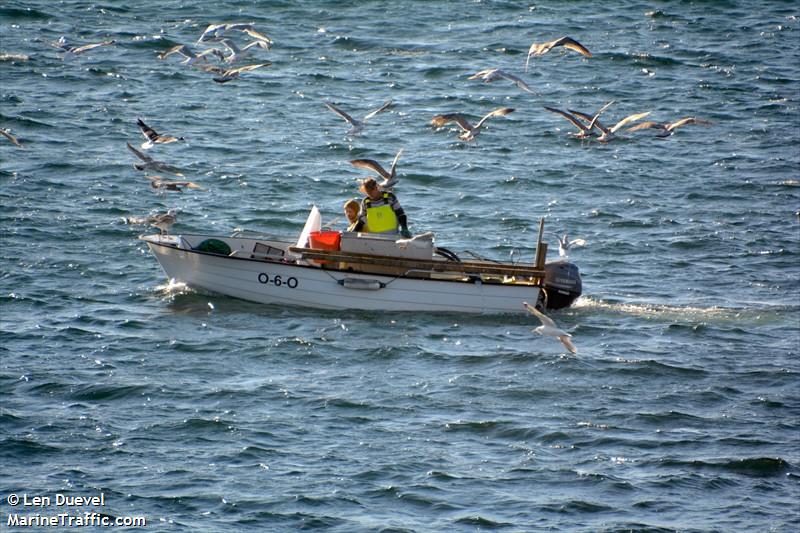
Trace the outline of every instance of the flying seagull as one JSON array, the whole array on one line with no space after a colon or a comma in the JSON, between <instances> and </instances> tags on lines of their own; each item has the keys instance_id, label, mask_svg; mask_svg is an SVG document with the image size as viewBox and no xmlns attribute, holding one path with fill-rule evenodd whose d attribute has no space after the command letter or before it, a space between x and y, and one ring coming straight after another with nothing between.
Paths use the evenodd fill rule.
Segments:
<instances>
[{"instance_id":1,"label":"flying seagull","mask_svg":"<svg viewBox=\"0 0 800 533\"><path fill-rule=\"evenodd\" d=\"M506 79L516 84L521 89L528 92L533 93L533 90L521 79L500 69L493 68L495 69L488 69L480 71L469 77L468 80L478 79L482 79L486 84L499 79Z\"/></svg>"},{"instance_id":2,"label":"flying seagull","mask_svg":"<svg viewBox=\"0 0 800 533\"><path fill-rule=\"evenodd\" d=\"M556 338L573 354L577 353L577 349L571 341L571 335L568 333L557 327L554 321L538 310L526 302L523 302L524 307L536 316L541 321L542 325L531 330L533 332L545 336L551 336Z\"/></svg>"},{"instance_id":3,"label":"flying seagull","mask_svg":"<svg viewBox=\"0 0 800 533\"><path fill-rule=\"evenodd\" d=\"M706 120L695 118L697 117L687 117L671 123L661 123L653 121L646 121L629 128L626 130L631 132L646 129L658 129L662 131L656 137L666 137L671 136L674 132L674 130L685 125L693 124L704 125L708 125L712 123Z\"/></svg>"},{"instance_id":4,"label":"flying seagull","mask_svg":"<svg viewBox=\"0 0 800 533\"><path fill-rule=\"evenodd\" d=\"M232 39L224 38L219 40L228 51L228 55L223 55L225 62L232 63L249 55L249 49L255 46L269 50L269 46L265 41L257 40L251 42L240 49Z\"/></svg>"},{"instance_id":5,"label":"flying seagull","mask_svg":"<svg viewBox=\"0 0 800 533\"><path fill-rule=\"evenodd\" d=\"M360 120L353 118L352 116L328 102L323 100L324 105L330 110L338 115L351 125L350 131L346 132L350 135L358 133L366 126L367 121L376 115L382 112L392 105L392 100L388 100L385 102L378 108L372 111L366 115Z\"/></svg>"},{"instance_id":6,"label":"flying seagull","mask_svg":"<svg viewBox=\"0 0 800 533\"><path fill-rule=\"evenodd\" d=\"M179 176L183 176L179 169L173 166L160 161L156 161L151 157L135 149L130 143L126 143L129 150L135 154L143 163L134 163L133 167L137 170L144 171L151 170L168 172Z\"/></svg>"},{"instance_id":7,"label":"flying seagull","mask_svg":"<svg viewBox=\"0 0 800 533\"><path fill-rule=\"evenodd\" d=\"M187 181L171 181L165 180L160 176L152 175L150 176L145 176L150 182L152 188L181 192L184 187L192 189L204 190L202 187L193 182Z\"/></svg>"},{"instance_id":8,"label":"flying seagull","mask_svg":"<svg viewBox=\"0 0 800 533\"><path fill-rule=\"evenodd\" d=\"M145 224L151 226L159 228L162 234L167 233L177 220L175 210L171 209L164 213L158 213L149 215L145 217L132 217L123 219L125 223L133 225L141 225Z\"/></svg>"},{"instance_id":9,"label":"flying seagull","mask_svg":"<svg viewBox=\"0 0 800 533\"><path fill-rule=\"evenodd\" d=\"M397 153L388 172L377 162L371 159L356 159L349 161L352 165L358 168L362 168L371 170L385 179L382 182L378 184L380 188L387 190L391 189L397 182L396 167L398 161L403 151L401 148Z\"/></svg>"},{"instance_id":10,"label":"flying seagull","mask_svg":"<svg viewBox=\"0 0 800 533\"><path fill-rule=\"evenodd\" d=\"M146 124L138 117L137 123L147 141L141 145L142 150L151 148L156 144L165 144L184 140L184 137L176 137L165 135L159 135L156 131Z\"/></svg>"},{"instance_id":11,"label":"flying seagull","mask_svg":"<svg viewBox=\"0 0 800 533\"><path fill-rule=\"evenodd\" d=\"M577 41L569 37L565 36L555 40L543 43L533 43L530 47L527 56L525 70L527 73L529 60L533 56L540 56L550 51L552 48L560 46L576 51L587 57L592 57L591 52L585 47Z\"/></svg>"},{"instance_id":12,"label":"flying seagull","mask_svg":"<svg viewBox=\"0 0 800 533\"><path fill-rule=\"evenodd\" d=\"M560 115L566 119L580 130L576 133L568 133L570 136L581 139L591 137L597 135L593 130L596 119L615 101L610 101L600 108L590 120L588 125L584 124L585 123L572 112L569 113L559 109L545 106L544 108L549 111Z\"/></svg>"},{"instance_id":13,"label":"flying seagull","mask_svg":"<svg viewBox=\"0 0 800 533\"><path fill-rule=\"evenodd\" d=\"M19 148L20 148L24 147L22 145L12 133L8 130L4 129L0 129L0 134L7 138L12 144Z\"/></svg>"},{"instance_id":14,"label":"flying seagull","mask_svg":"<svg viewBox=\"0 0 800 533\"><path fill-rule=\"evenodd\" d=\"M638 113L627 116L619 121L613 126L609 128L605 126L597 119L598 115L591 116L584 113L572 110L569 110L569 112L589 122L590 126L596 128L601 131L601 135L597 139L597 141L606 143L616 137L615 136L616 132L626 125L634 121L639 120L649 115L651 112Z\"/></svg>"},{"instance_id":15,"label":"flying seagull","mask_svg":"<svg viewBox=\"0 0 800 533\"><path fill-rule=\"evenodd\" d=\"M225 57L221 51L216 48L210 48L206 49L201 52L196 52L187 45L178 45L164 52L160 53L156 56L162 60L173 54L178 54L186 58L180 63L188 64L190 65L199 60L207 61L206 56L211 55L217 56L219 60L224 60Z\"/></svg>"},{"instance_id":16,"label":"flying seagull","mask_svg":"<svg viewBox=\"0 0 800 533\"><path fill-rule=\"evenodd\" d=\"M266 63L253 64L235 68L226 69L211 65L203 67L204 70L217 73L217 77L211 78L218 83L226 83L238 78L241 73L248 72L263 67L270 66L272 62L264 62Z\"/></svg>"},{"instance_id":17,"label":"flying seagull","mask_svg":"<svg viewBox=\"0 0 800 533\"><path fill-rule=\"evenodd\" d=\"M65 37L61 36L58 40L51 43L52 46L59 49L65 53L65 57L68 55L77 55L88 51L98 47L106 46L115 44L115 40L110 40L78 46L73 46L67 45Z\"/></svg>"},{"instance_id":18,"label":"flying seagull","mask_svg":"<svg viewBox=\"0 0 800 533\"><path fill-rule=\"evenodd\" d=\"M204 31L198 40L196 44L208 41L219 40L224 36L226 32L232 30L244 32L250 36L269 45L273 43L272 39L256 30L253 24L249 23L225 23L221 24L211 24Z\"/></svg>"},{"instance_id":19,"label":"flying seagull","mask_svg":"<svg viewBox=\"0 0 800 533\"><path fill-rule=\"evenodd\" d=\"M504 116L514 111L514 108L498 108L483 116L478 123L473 126L464 115L457 113L450 113L437 115L432 118L430 124L435 127L441 127L450 122L454 122L464 131L459 135L459 139L466 141L472 141L479 133L481 128L488 119L495 116Z\"/></svg>"},{"instance_id":20,"label":"flying seagull","mask_svg":"<svg viewBox=\"0 0 800 533\"><path fill-rule=\"evenodd\" d=\"M556 235L556 237L559 243L559 256L564 258L568 257L568 251L571 247L576 246L583 246L586 244L585 240L580 238L571 240L568 239L568 235L566 232L563 237Z\"/></svg>"}]
</instances>

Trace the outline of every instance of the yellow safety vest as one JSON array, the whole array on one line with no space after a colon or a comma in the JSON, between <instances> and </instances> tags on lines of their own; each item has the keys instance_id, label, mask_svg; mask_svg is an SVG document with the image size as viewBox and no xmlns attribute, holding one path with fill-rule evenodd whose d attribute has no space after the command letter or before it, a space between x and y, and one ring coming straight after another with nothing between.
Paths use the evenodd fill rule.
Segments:
<instances>
[{"instance_id":1,"label":"yellow safety vest","mask_svg":"<svg viewBox=\"0 0 800 533\"><path fill-rule=\"evenodd\" d=\"M396 231L398 227L398 219L391 205L388 204L375 207L370 206L371 200L367 199L366 222L366 226L363 230L367 232L380 233L392 231ZM388 194L384 192L383 197L384 200L388 199Z\"/></svg>"}]
</instances>

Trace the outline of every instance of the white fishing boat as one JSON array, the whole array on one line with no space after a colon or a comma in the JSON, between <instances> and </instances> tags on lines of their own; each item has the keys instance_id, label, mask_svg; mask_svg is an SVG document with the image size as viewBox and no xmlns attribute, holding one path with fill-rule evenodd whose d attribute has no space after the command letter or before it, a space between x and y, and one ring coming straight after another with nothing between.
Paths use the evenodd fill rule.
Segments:
<instances>
[{"instance_id":1,"label":"white fishing boat","mask_svg":"<svg viewBox=\"0 0 800 533\"><path fill-rule=\"evenodd\" d=\"M231 236L154 234L140 237L148 246L169 278L190 287L259 303L293 305L325 309L478 313L482 314L525 313L522 301L537 302L540 307L557 308L567 306L581 294L581 282L577 267L564 261L545 264L546 246L541 240L542 228L541 224L535 259L529 264L492 261L487 259L463 260L451 251L436 247L434 236L428 233L405 239L381 234L321 231L313 231L313 225L307 224L297 243L235 234Z\"/></svg>"}]
</instances>

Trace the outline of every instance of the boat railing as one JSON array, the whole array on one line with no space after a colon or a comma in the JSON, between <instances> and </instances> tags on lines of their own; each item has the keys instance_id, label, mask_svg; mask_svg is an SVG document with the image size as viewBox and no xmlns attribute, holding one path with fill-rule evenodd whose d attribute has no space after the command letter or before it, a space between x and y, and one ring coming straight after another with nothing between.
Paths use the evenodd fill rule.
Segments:
<instances>
[{"instance_id":1,"label":"boat railing","mask_svg":"<svg viewBox=\"0 0 800 533\"><path fill-rule=\"evenodd\" d=\"M431 274L440 273L457 274L468 277L474 276L480 279L495 278L502 281L507 280L523 280L527 283L540 283L545 277L544 268L479 261L464 261L428 260L376 255L351 252L337 251L298 247L291 246L289 251L300 255L305 260L346 263L354 269L359 267L368 273L376 273L373 267L385 267L390 270L386 275L400 275L411 270Z\"/></svg>"}]
</instances>

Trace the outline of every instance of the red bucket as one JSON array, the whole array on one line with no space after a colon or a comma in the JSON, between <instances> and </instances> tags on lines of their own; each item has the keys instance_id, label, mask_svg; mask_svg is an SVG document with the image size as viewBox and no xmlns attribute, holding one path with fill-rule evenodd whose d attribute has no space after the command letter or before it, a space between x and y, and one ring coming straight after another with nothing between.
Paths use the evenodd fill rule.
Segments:
<instances>
[{"instance_id":1,"label":"red bucket","mask_svg":"<svg viewBox=\"0 0 800 533\"><path fill-rule=\"evenodd\" d=\"M309 234L309 246L310 248L334 251L340 250L341 232L337 231L316 231ZM313 262L320 264L331 263L327 260L316 260Z\"/></svg>"}]
</instances>

